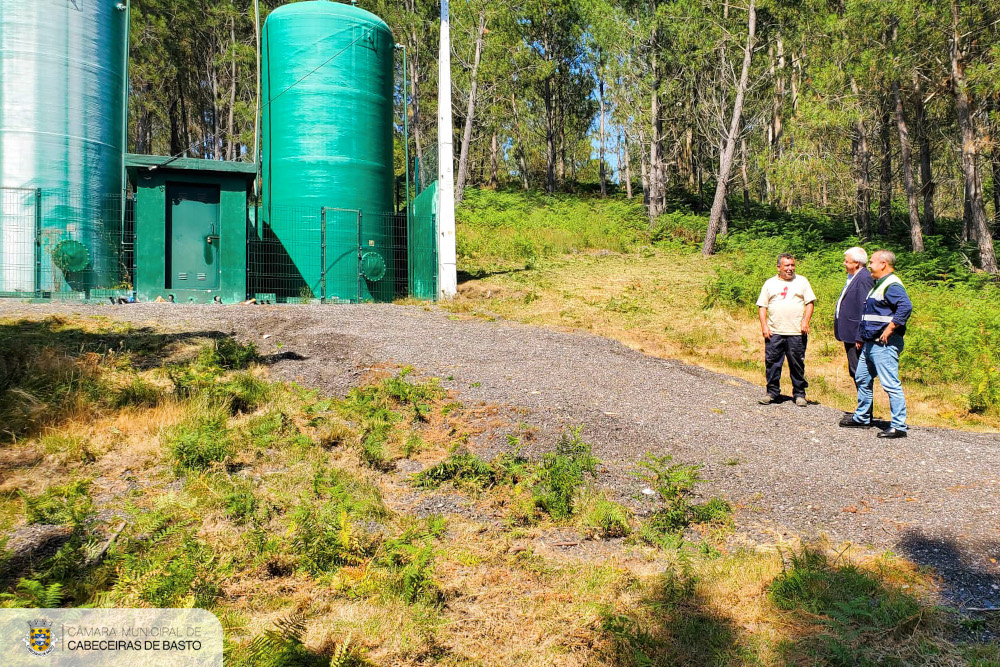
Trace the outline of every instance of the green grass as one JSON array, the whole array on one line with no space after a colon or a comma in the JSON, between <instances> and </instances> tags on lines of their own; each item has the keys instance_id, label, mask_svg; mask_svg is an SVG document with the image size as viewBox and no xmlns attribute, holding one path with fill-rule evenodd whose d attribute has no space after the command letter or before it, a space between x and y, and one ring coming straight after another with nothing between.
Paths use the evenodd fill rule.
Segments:
<instances>
[{"instance_id":1,"label":"green grass","mask_svg":"<svg viewBox=\"0 0 1000 667\"><path fill-rule=\"evenodd\" d=\"M976 249L956 242L961 220L941 219L938 235L925 237L925 253L908 252L908 228L904 219L895 220L886 238L860 243L849 219L809 209L786 212L755 205L746 216L741 202L731 203L730 233L720 239L711 275L697 299L704 308L721 307L748 321L756 320L755 302L763 280L773 275L777 254L791 251L798 259L797 271L809 279L818 298L812 340L832 339L832 312L844 282L843 250L861 244L870 252L885 247L897 254L897 269L915 306L900 363L904 383L931 387L941 384L960 387L959 406L941 406L941 413L963 410L995 420L1000 418L1000 286L994 278L969 268ZM456 217L460 266L474 278L505 272L524 289L523 305L539 300L540 275L518 273L539 267L539 261L586 249L638 253L637 262L645 261L644 247L652 246L669 255L688 255L698 252L708 215L693 213L683 192L672 194L672 210L660 217L650 230L639 198L576 196L470 190ZM625 318L643 317L655 304L646 296L624 294L607 297L604 311Z\"/></svg>"}]
</instances>

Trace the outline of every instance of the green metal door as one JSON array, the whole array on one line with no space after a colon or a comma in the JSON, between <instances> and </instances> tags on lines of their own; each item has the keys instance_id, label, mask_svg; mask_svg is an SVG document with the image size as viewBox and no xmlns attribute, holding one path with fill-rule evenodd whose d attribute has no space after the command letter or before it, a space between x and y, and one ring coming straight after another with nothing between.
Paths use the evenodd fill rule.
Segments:
<instances>
[{"instance_id":1,"label":"green metal door","mask_svg":"<svg viewBox=\"0 0 1000 667\"><path fill-rule=\"evenodd\" d=\"M166 285L167 289L196 289L211 290L218 289L220 284L220 190L218 186L187 184L167 184Z\"/></svg>"}]
</instances>

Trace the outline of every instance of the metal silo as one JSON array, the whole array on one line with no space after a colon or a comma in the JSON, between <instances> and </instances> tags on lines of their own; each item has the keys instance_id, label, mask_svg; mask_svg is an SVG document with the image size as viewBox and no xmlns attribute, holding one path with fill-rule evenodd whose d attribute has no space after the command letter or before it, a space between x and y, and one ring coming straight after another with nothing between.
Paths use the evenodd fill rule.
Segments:
<instances>
[{"instance_id":1,"label":"metal silo","mask_svg":"<svg viewBox=\"0 0 1000 667\"><path fill-rule=\"evenodd\" d=\"M113 238L119 233L124 151L123 121L126 57L127 14L125 0L0 0L0 265L0 292L71 291L109 285L117 280L118 263Z\"/></svg>"},{"instance_id":2,"label":"metal silo","mask_svg":"<svg viewBox=\"0 0 1000 667\"><path fill-rule=\"evenodd\" d=\"M393 297L392 227L393 193L393 38L387 25L375 15L356 7L324 0L314 0L280 6L267 17L263 29L262 102L261 134L262 156L262 235L271 235L279 241L284 254L269 261L283 262L290 279L281 288L288 296L297 290L305 297L389 300Z\"/></svg>"}]
</instances>

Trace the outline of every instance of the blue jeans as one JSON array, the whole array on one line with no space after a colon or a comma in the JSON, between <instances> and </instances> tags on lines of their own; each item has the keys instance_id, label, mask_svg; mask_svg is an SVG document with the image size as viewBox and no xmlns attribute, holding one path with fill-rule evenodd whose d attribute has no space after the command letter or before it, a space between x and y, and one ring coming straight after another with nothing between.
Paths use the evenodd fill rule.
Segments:
<instances>
[{"instance_id":1,"label":"blue jeans","mask_svg":"<svg viewBox=\"0 0 1000 667\"><path fill-rule=\"evenodd\" d=\"M872 409L874 378L878 377L882 387L889 396L892 428L903 431L907 430L906 419L907 415L905 399L899 375L899 356L904 346L903 335L889 335L888 343L884 345L877 341L864 343L858 362L855 378L858 394L858 404L854 417L857 422L869 423Z\"/></svg>"}]
</instances>

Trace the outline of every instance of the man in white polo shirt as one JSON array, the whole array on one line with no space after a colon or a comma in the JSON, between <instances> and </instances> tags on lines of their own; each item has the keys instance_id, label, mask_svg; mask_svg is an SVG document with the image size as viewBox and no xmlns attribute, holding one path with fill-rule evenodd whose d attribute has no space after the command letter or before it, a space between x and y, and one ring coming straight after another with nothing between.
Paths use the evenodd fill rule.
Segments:
<instances>
[{"instance_id":1,"label":"man in white polo shirt","mask_svg":"<svg viewBox=\"0 0 1000 667\"><path fill-rule=\"evenodd\" d=\"M758 402L766 405L774 402L780 397L780 381L783 362L787 357L795 402L799 406L807 406L805 391L808 385L804 371L809 324L814 308L815 296L807 279L795 274L795 259L792 255L785 253L779 256L777 265L778 275L765 281L757 302L762 333L765 340L765 357L767 392Z\"/></svg>"}]
</instances>

